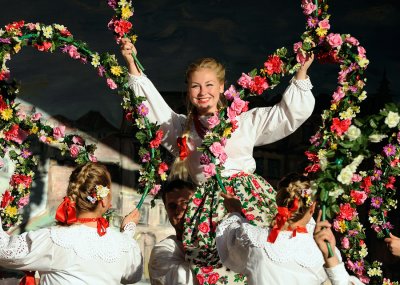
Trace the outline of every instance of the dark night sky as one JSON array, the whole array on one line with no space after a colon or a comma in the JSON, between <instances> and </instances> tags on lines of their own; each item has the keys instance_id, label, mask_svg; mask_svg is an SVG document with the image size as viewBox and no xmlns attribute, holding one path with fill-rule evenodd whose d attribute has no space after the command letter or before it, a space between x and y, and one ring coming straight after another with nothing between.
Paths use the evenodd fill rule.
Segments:
<instances>
[{"instance_id":1,"label":"dark night sky","mask_svg":"<svg viewBox=\"0 0 400 285\"><path fill-rule=\"evenodd\" d=\"M228 67L228 83L232 83L243 72L247 72L256 67L260 67L267 56L282 46L290 47L297 41L304 30L305 20L300 7L301 0L261 1L214 0L208 1L158 0L134 1L135 14L132 20L139 38L137 45L140 60L146 69L145 73L149 76L160 91L184 91L184 72L188 63L199 57L209 56L217 58ZM39 53L31 48L25 48L8 63L13 75L22 82L21 98L50 114L62 114L73 119L78 118L89 110L99 110L109 121L118 127L121 119L120 99L116 93L109 90L90 65L85 66L58 52L54 54ZM392 95L400 100L400 59L399 52L400 4L395 0L349 0L329 1L331 18L331 32L348 33L357 38L366 49L370 64L367 71L368 83L366 90L370 93L375 93L386 69ZM92 51L116 53L121 64L123 63L111 33L107 28L107 24L113 13L105 1L85 0L60 0L10 1L0 0L0 27L10 22L23 19L29 22L56 23L66 25L76 38L87 43ZM314 63L310 72L315 94L326 93L331 94L335 88L338 66L328 66ZM279 88L284 89L286 81Z\"/></svg>"}]
</instances>

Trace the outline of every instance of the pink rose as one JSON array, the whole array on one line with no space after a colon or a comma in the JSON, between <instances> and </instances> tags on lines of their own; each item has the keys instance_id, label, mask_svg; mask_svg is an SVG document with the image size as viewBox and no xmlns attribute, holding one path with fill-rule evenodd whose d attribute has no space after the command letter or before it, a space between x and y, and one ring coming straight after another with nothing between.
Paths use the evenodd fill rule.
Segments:
<instances>
[{"instance_id":1,"label":"pink rose","mask_svg":"<svg viewBox=\"0 0 400 285\"><path fill-rule=\"evenodd\" d=\"M204 165L203 168L203 174L204 174L206 178L209 178L215 175L216 173L216 168L215 164L211 163L207 165Z\"/></svg>"},{"instance_id":2,"label":"pink rose","mask_svg":"<svg viewBox=\"0 0 400 285\"><path fill-rule=\"evenodd\" d=\"M38 121L42 116L42 114L40 113L36 113L32 115L31 118L32 121Z\"/></svg>"},{"instance_id":3,"label":"pink rose","mask_svg":"<svg viewBox=\"0 0 400 285\"><path fill-rule=\"evenodd\" d=\"M226 153L222 153L219 157L220 162L223 164L225 163L228 157Z\"/></svg>"},{"instance_id":4,"label":"pink rose","mask_svg":"<svg viewBox=\"0 0 400 285\"><path fill-rule=\"evenodd\" d=\"M349 36L345 38L345 42L346 42L354 46L358 46L359 44L359 42L356 38Z\"/></svg>"},{"instance_id":5,"label":"pink rose","mask_svg":"<svg viewBox=\"0 0 400 285\"><path fill-rule=\"evenodd\" d=\"M300 48L301 50L302 46L302 42L298 42L296 43L295 43L293 48L295 53L297 53Z\"/></svg>"},{"instance_id":6,"label":"pink rose","mask_svg":"<svg viewBox=\"0 0 400 285\"><path fill-rule=\"evenodd\" d=\"M208 233L210 230L209 224L206 222L201 223L198 227L199 231L201 231L203 233Z\"/></svg>"},{"instance_id":7,"label":"pink rose","mask_svg":"<svg viewBox=\"0 0 400 285\"><path fill-rule=\"evenodd\" d=\"M69 54L71 58L78 59L80 58L80 55L76 47L72 45L70 47L69 45L68 54Z\"/></svg>"},{"instance_id":8,"label":"pink rose","mask_svg":"<svg viewBox=\"0 0 400 285\"><path fill-rule=\"evenodd\" d=\"M72 158L76 158L78 155L80 151L80 147L78 145L74 144L72 144L70 148L70 154Z\"/></svg>"},{"instance_id":9,"label":"pink rose","mask_svg":"<svg viewBox=\"0 0 400 285\"><path fill-rule=\"evenodd\" d=\"M345 249L349 249L349 244L350 246L349 239L347 237L343 237L341 241L341 246Z\"/></svg>"},{"instance_id":10,"label":"pink rose","mask_svg":"<svg viewBox=\"0 0 400 285\"><path fill-rule=\"evenodd\" d=\"M244 73L241 74L243 75L239 78L238 83L238 84L244 88L250 88L252 84L252 78L248 75Z\"/></svg>"},{"instance_id":11,"label":"pink rose","mask_svg":"<svg viewBox=\"0 0 400 285\"><path fill-rule=\"evenodd\" d=\"M300 64L304 64L306 62L307 58L306 54L304 53L300 50L297 53L296 58L297 62L302 63Z\"/></svg>"},{"instance_id":12,"label":"pink rose","mask_svg":"<svg viewBox=\"0 0 400 285\"><path fill-rule=\"evenodd\" d=\"M65 131L66 127L62 125L54 128L53 129L53 137L58 140L62 139L65 135Z\"/></svg>"},{"instance_id":13,"label":"pink rose","mask_svg":"<svg viewBox=\"0 0 400 285\"><path fill-rule=\"evenodd\" d=\"M243 110L246 106L246 101L244 101L238 97L236 97L233 101L230 107L234 111L235 111L237 115L241 114Z\"/></svg>"},{"instance_id":14,"label":"pink rose","mask_svg":"<svg viewBox=\"0 0 400 285\"><path fill-rule=\"evenodd\" d=\"M331 47L335 48L341 46L343 42L340 34L338 34L330 33L327 37L327 41Z\"/></svg>"},{"instance_id":15,"label":"pink rose","mask_svg":"<svg viewBox=\"0 0 400 285\"><path fill-rule=\"evenodd\" d=\"M224 147L222 146L220 142L214 142L209 148L212 153L217 157L219 157L221 154L225 153Z\"/></svg>"},{"instance_id":16,"label":"pink rose","mask_svg":"<svg viewBox=\"0 0 400 285\"><path fill-rule=\"evenodd\" d=\"M196 206L200 206L202 202L202 199L198 198L194 198L193 201L193 202Z\"/></svg>"},{"instance_id":17,"label":"pink rose","mask_svg":"<svg viewBox=\"0 0 400 285\"><path fill-rule=\"evenodd\" d=\"M107 85L108 85L110 89L116 89L117 87L116 83L110 78L107 78Z\"/></svg>"},{"instance_id":18,"label":"pink rose","mask_svg":"<svg viewBox=\"0 0 400 285\"><path fill-rule=\"evenodd\" d=\"M333 103L338 102L345 96L345 94L342 88L343 87L338 87L336 91L334 92L332 98L333 96Z\"/></svg>"},{"instance_id":19,"label":"pink rose","mask_svg":"<svg viewBox=\"0 0 400 285\"><path fill-rule=\"evenodd\" d=\"M17 112L17 115L20 120L24 120L26 117L26 113L24 111L20 110Z\"/></svg>"},{"instance_id":20,"label":"pink rose","mask_svg":"<svg viewBox=\"0 0 400 285\"><path fill-rule=\"evenodd\" d=\"M302 5L303 11L305 15L309 15L313 13L316 9L316 5L312 3L307 3Z\"/></svg>"},{"instance_id":21,"label":"pink rose","mask_svg":"<svg viewBox=\"0 0 400 285\"><path fill-rule=\"evenodd\" d=\"M97 159L94 155L90 154L89 156L89 160L92 162L97 162Z\"/></svg>"},{"instance_id":22,"label":"pink rose","mask_svg":"<svg viewBox=\"0 0 400 285\"><path fill-rule=\"evenodd\" d=\"M366 51L364 47L360 46L357 47L359 57L361 58L365 58L366 56Z\"/></svg>"},{"instance_id":23,"label":"pink rose","mask_svg":"<svg viewBox=\"0 0 400 285\"><path fill-rule=\"evenodd\" d=\"M237 115L235 111L235 110L230 107L228 107L227 112L228 117L231 122L234 120L235 120L235 119Z\"/></svg>"},{"instance_id":24,"label":"pink rose","mask_svg":"<svg viewBox=\"0 0 400 285\"><path fill-rule=\"evenodd\" d=\"M18 202L18 208L21 208L25 206L29 203L29 195L27 195L21 198L20 199Z\"/></svg>"},{"instance_id":25,"label":"pink rose","mask_svg":"<svg viewBox=\"0 0 400 285\"><path fill-rule=\"evenodd\" d=\"M39 137L39 141L44 142L42 143L47 143L47 139L46 136L43 135Z\"/></svg>"},{"instance_id":26,"label":"pink rose","mask_svg":"<svg viewBox=\"0 0 400 285\"><path fill-rule=\"evenodd\" d=\"M161 189L161 185L157 184L150 190L150 191L149 193L154 196L156 196L160 190Z\"/></svg>"},{"instance_id":27,"label":"pink rose","mask_svg":"<svg viewBox=\"0 0 400 285\"><path fill-rule=\"evenodd\" d=\"M318 23L318 26L322 29L326 29L326 30L330 29L330 27L329 20L327 19L325 19L321 21Z\"/></svg>"},{"instance_id":28,"label":"pink rose","mask_svg":"<svg viewBox=\"0 0 400 285\"><path fill-rule=\"evenodd\" d=\"M79 136L73 136L72 140L73 142L74 143L78 145L82 145L84 144L84 140Z\"/></svg>"},{"instance_id":29,"label":"pink rose","mask_svg":"<svg viewBox=\"0 0 400 285\"><path fill-rule=\"evenodd\" d=\"M209 128L212 129L220 123L220 121L218 117L219 116L215 114L209 118L208 119L207 121L209 125Z\"/></svg>"}]
</instances>

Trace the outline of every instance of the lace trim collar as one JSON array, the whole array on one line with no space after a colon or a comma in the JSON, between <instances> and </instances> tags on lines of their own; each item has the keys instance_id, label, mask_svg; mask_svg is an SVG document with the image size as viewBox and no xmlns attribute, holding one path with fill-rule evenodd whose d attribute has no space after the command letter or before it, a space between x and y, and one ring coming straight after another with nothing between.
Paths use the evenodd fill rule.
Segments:
<instances>
[{"instance_id":1,"label":"lace trim collar","mask_svg":"<svg viewBox=\"0 0 400 285\"><path fill-rule=\"evenodd\" d=\"M53 242L57 245L64 248L73 250L76 255L84 259L95 259L104 261L109 263L113 263L119 260L123 253L133 250L133 239L126 235L118 232L111 228L107 228L107 233L103 236L99 236L96 228L88 227L84 225L74 225L69 227L61 227L59 226L50 228L50 236Z\"/></svg>"}]
</instances>

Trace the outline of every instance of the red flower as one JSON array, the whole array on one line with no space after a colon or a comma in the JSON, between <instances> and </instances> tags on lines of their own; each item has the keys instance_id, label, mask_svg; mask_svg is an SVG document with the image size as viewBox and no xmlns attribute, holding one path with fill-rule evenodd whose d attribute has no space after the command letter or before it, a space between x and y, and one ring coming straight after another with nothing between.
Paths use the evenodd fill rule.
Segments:
<instances>
[{"instance_id":1,"label":"red flower","mask_svg":"<svg viewBox=\"0 0 400 285\"><path fill-rule=\"evenodd\" d=\"M275 73L281 73L282 69L282 62L279 56L275 55L271 55L273 56L269 56L267 61L264 64L264 71L269 75L271 75Z\"/></svg>"},{"instance_id":2,"label":"red flower","mask_svg":"<svg viewBox=\"0 0 400 285\"><path fill-rule=\"evenodd\" d=\"M201 274L197 274L196 277L199 283L199 285L203 285L205 281L205 279L203 275Z\"/></svg>"},{"instance_id":3,"label":"red flower","mask_svg":"<svg viewBox=\"0 0 400 285\"><path fill-rule=\"evenodd\" d=\"M160 175L164 173L164 172L168 170L168 166L165 162L161 162L158 169L158 174Z\"/></svg>"},{"instance_id":4,"label":"red flower","mask_svg":"<svg viewBox=\"0 0 400 285\"><path fill-rule=\"evenodd\" d=\"M35 44L34 47L38 49L40 51L46 51L50 50L51 46L52 48L52 43L50 42L43 42L43 44L42 45L38 44Z\"/></svg>"},{"instance_id":5,"label":"red flower","mask_svg":"<svg viewBox=\"0 0 400 285\"><path fill-rule=\"evenodd\" d=\"M209 224L206 222L201 223L198 227L199 231L203 232L204 233L208 233L210 230Z\"/></svg>"},{"instance_id":6,"label":"red flower","mask_svg":"<svg viewBox=\"0 0 400 285\"><path fill-rule=\"evenodd\" d=\"M390 189L395 190L394 183L396 182L396 178L394 176L390 176L388 179L388 181L385 185L386 188Z\"/></svg>"},{"instance_id":7,"label":"red flower","mask_svg":"<svg viewBox=\"0 0 400 285\"><path fill-rule=\"evenodd\" d=\"M2 197L2 199L0 207L4 209L4 208L8 206L8 204L12 202L14 199L14 198L7 189L3 194Z\"/></svg>"},{"instance_id":8,"label":"red flower","mask_svg":"<svg viewBox=\"0 0 400 285\"><path fill-rule=\"evenodd\" d=\"M259 189L261 187L257 180L253 179L252 182L252 184L256 187L254 188Z\"/></svg>"},{"instance_id":9,"label":"red flower","mask_svg":"<svg viewBox=\"0 0 400 285\"><path fill-rule=\"evenodd\" d=\"M60 33L61 35L67 37L72 36L71 32L67 29L63 29L65 30L61 30Z\"/></svg>"},{"instance_id":10,"label":"red flower","mask_svg":"<svg viewBox=\"0 0 400 285\"><path fill-rule=\"evenodd\" d=\"M233 187L229 186L226 186L225 188L227 192L228 193L232 195L235 195Z\"/></svg>"},{"instance_id":11,"label":"red flower","mask_svg":"<svg viewBox=\"0 0 400 285\"><path fill-rule=\"evenodd\" d=\"M340 207L339 217L346 220L351 221L353 218L357 213L355 209L351 207L352 206L348 203L344 203L346 204L341 204Z\"/></svg>"},{"instance_id":12,"label":"red flower","mask_svg":"<svg viewBox=\"0 0 400 285\"><path fill-rule=\"evenodd\" d=\"M19 174L14 174L11 178L11 186L17 186L21 184L24 185L25 188L29 188L32 182L32 178L30 176Z\"/></svg>"},{"instance_id":13,"label":"red flower","mask_svg":"<svg viewBox=\"0 0 400 285\"><path fill-rule=\"evenodd\" d=\"M6 80L8 79L10 75L9 71L3 70L0 72L0 80Z\"/></svg>"},{"instance_id":14,"label":"red flower","mask_svg":"<svg viewBox=\"0 0 400 285\"><path fill-rule=\"evenodd\" d=\"M23 144L22 143L26 138L28 136L28 132L25 131L19 128L19 125L15 124L14 124L8 131L4 132L5 138L8 141L13 141L19 144Z\"/></svg>"},{"instance_id":15,"label":"red flower","mask_svg":"<svg viewBox=\"0 0 400 285\"><path fill-rule=\"evenodd\" d=\"M362 205L365 201L367 198L367 194L363 191L361 191L351 190L350 195L353 199L355 204L358 205Z\"/></svg>"},{"instance_id":16,"label":"red flower","mask_svg":"<svg viewBox=\"0 0 400 285\"><path fill-rule=\"evenodd\" d=\"M213 271L213 267L211 266L205 266L207 267L202 267L201 269L202 273L207 274Z\"/></svg>"},{"instance_id":17,"label":"red flower","mask_svg":"<svg viewBox=\"0 0 400 285\"><path fill-rule=\"evenodd\" d=\"M346 119L341 121L339 118L333 118L332 124L330 128L332 132L336 132L339 136L342 136L348 129L351 124L351 119Z\"/></svg>"},{"instance_id":18,"label":"red flower","mask_svg":"<svg viewBox=\"0 0 400 285\"><path fill-rule=\"evenodd\" d=\"M150 143L150 147L153 148L158 148L161 142L163 135L163 131L161 130L157 130L155 136L155 137Z\"/></svg>"},{"instance_id":19,"label":"red flower","mask_svg":"<svg viewBox=\"0 0 400 285\"><path fill-rule=\"evenodd\" d=\"M368 194L370 192L370 188L372 185L371 178L372 177L368 176L364 178L360 186L360 188L364 189L364 191Z\"/></svg>"},{"instance_id":20,"label":"red flower","mask_svg":"<svg viewBox=\"0 0 400 285\"><path fill-rule=\"evenodd\" d=\"M14 22L5 26L7 32L13 31L11 32L16 32L17 35L22 35L22 32L19 30L24 26L24 22L23 20L16 22Z\"/></svg>"},{"instance_id":21,"label":"red flower","mask_svg":"<svg viewBox=\"0 0 400 285\"><path fill-rule=\"evenodd\" d=\"M245 216L248 221L250 221L254 220L255 216L252 214L246 214Z\"/></svg>"},{"instance_id":22,"label":"red flower","mask_svg":"<svg viewBox=\"0 0 400 285\"><path fill-rule=\"evenodd\" d=\"M266 80L267 79L260 76L255 76L253 80L251 87L250 85L250 90L252 93L256 93L259 95L261 95L262 94L264 90L266 90L269 86Z\"/></svg>"},{"instance_id":23,"label":"red flower","mask_svg":"<svg viewBox=\"0 0 400 285\"><path fill-rule=\"evenodd\" d=\"M305 168L305 171L309 173L311 173L316 172L320 170L320 166L317 162L316 164L310 165Z\"/></svg>"},{"instance_id":24,"label":"red flower","mask_svg":"<svg viewBox=\"0 0 400 285\"><path fill-rule=\"evenodd\" d=\"M194 198L193 201L193 202L196 206L200 206L201 202L202 204L202 199L198 198Z\"/></svg>"},{"instance_id":25,"label":"red flower","mask_svg":"<svg viewBox=\"0 0 400 285\"><path fill-rule=\"evenodd\" d=\"M8 106L6 102L4 101L2 96L0 94L0 111L1 111L8 108Z\"/></svg>"},{"instance_id":26,"label":"red flower","mask_svg":"<svg viewBox=\"0 0 400 285\"><path fill-rule=\"evenodd\" d=\"M207 280L209 284L216 284L219 278L219 274L215 272L211 273L208 277L208 280Z\"/></svg>"},{"instance_id":27,"label":"red flower","mask_svg":"<svg viewBox=\"0 0 400 285\"><path fill-rule=\"evenodd\" d=\"M307 159L313 162L319 162L319 158L318 158L317 154L313 153L309 151L305 151L305 155L307 156Z\"/></svg>"}]
</instances>

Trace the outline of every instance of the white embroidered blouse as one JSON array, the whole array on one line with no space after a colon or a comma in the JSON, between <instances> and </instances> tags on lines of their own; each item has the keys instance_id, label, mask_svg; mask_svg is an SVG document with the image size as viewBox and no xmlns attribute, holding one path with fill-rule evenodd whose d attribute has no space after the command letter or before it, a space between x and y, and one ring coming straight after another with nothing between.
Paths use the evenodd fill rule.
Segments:
<instances>
[{"instance_id":1,"label":"white embroidered blouse","mask_svg":"<svg viewBox=\"0 0 400 285\"><path fill-rule=\"evenodd\" d=\"M362 285L363 283L353 276L350 276L345 269L343 262L332 268L325 268L322 254L310 233L298 233L294 237L290 231L281 231L274 244L266 241L271 230L250 225L247 220L236 213L231 214L217 227L216 240L218 252L222 263L227 267L236 272L243 273L247 276L249 285L262 284L267 284L284 285L288 284L295 285L305 284L310 285L318 285L323 284L328 278L333 285L347 285L351 284ZM336 247L336 252L341 262L340 252ZM313 229L313 226L306 225L309 232Z\"/></svg>"},{"instance_id":2,"label":"white embroidered blouse","mask_svg":"<svg viewBox=\"0 0 400 285\"><path fill-rule=\"evenodd\" d=\"M98 285L121 284L130 284L138 281L142 278L143 266L142 256L138 244L133 238L136 226L132 223L126 226L123 234L111 228L107 228L107 233L103 236L98 236L97 229L83 225L74 225L67 227L55 226L25 233L20 235L10 236L0 228L0 266L27 271L38 271L40 275L40 284L49 285L75 285L94 284Z\"/></svg>"},{"instance_id":3,"label":"white embroidered blouse","mask_svg":"<svg viewBox=\"0 0 400 285\"><path fill-rule=\"evenodd\" d=\"M315 104L315 100L311 92L312 85L309 79L301 80L296 80L293 78L290 83L283 96L281 102L272 107L255 108L241 114L238 118L239 128L233 133L231 138L227 142L225 148L228 158L224 165L225 169L222 175L226 177L242 171L251 173L255 172L256 164L252 155L254 147L275 142L287 136L295 131L301 124L305 122L312 113ZM142 96L147 98L146 105L149 109L148 117L151 122L160 124L161 128L164 133L163 146L171 152L175 157L179 155L179 150L177 146L177 138L181 136L184 130L186 118L185 115L175 113L168 105L149 79L144 75L139 76L129 75L129 86L134 91L137 96ZM202 172L202 167L200 163L201 152L197 151L197 147L201 145L201 140L192 123L190 135L191 140L189 144L191 151L188 157L188 168L192 179L197 183L204 182L206 179Z\"/></svg>"}]
</instances>

